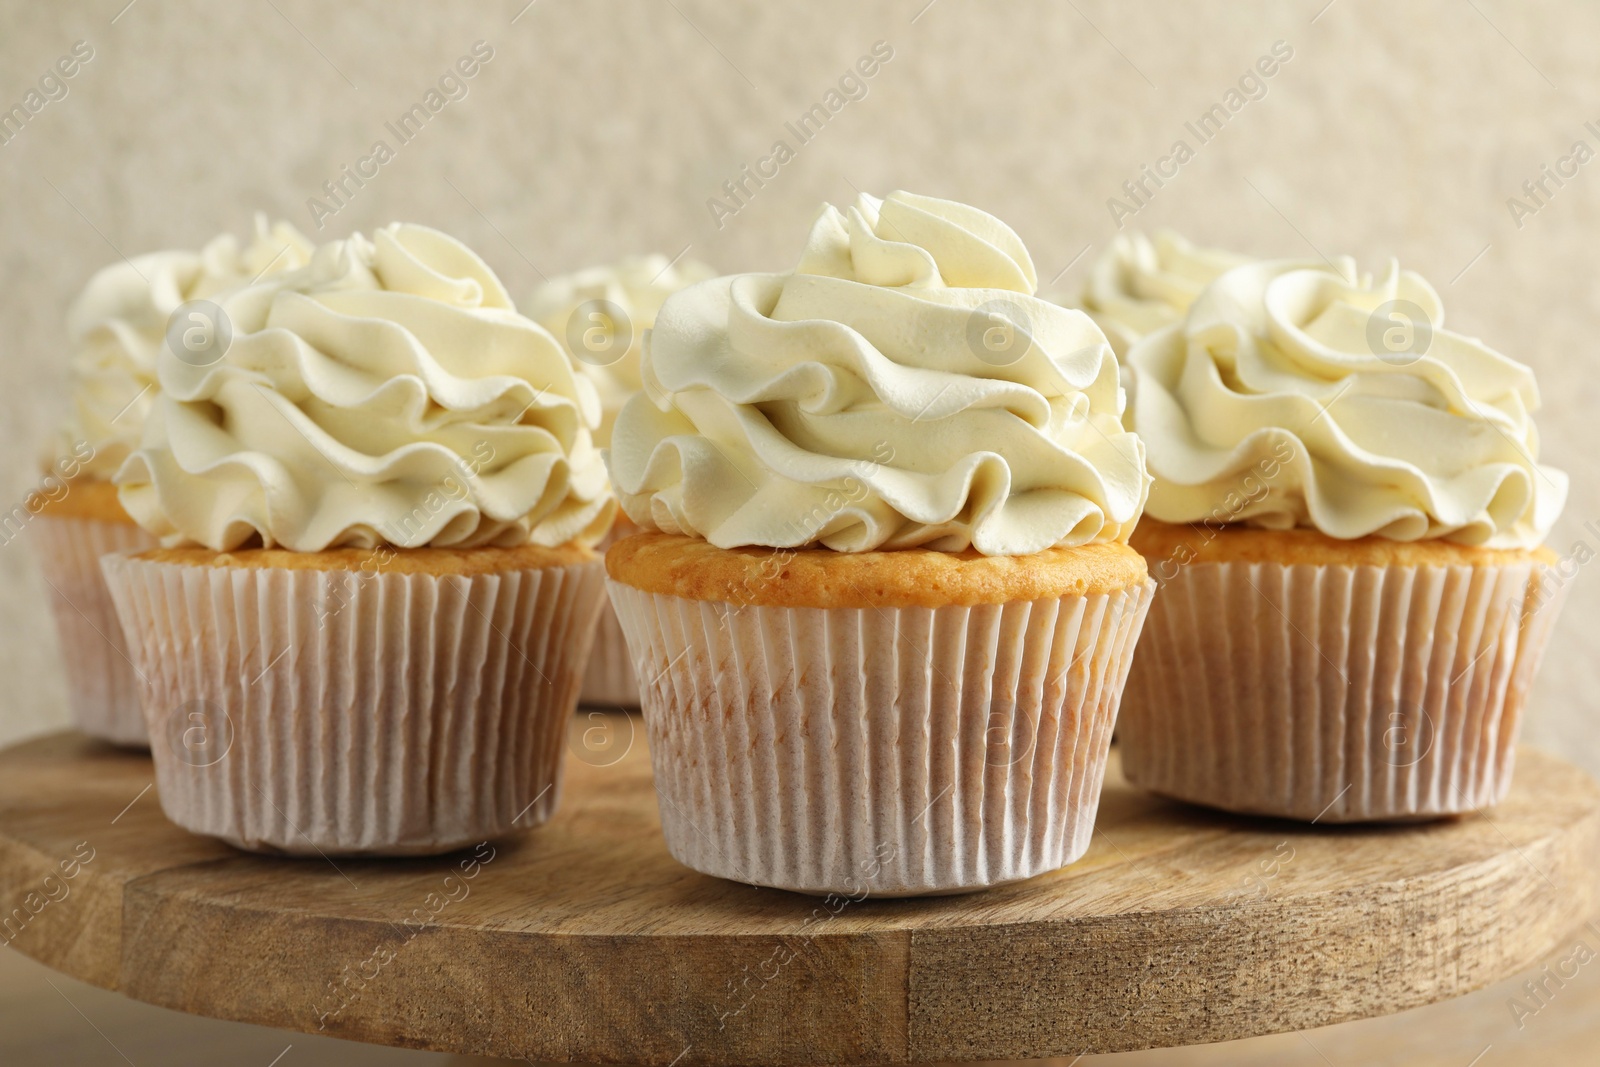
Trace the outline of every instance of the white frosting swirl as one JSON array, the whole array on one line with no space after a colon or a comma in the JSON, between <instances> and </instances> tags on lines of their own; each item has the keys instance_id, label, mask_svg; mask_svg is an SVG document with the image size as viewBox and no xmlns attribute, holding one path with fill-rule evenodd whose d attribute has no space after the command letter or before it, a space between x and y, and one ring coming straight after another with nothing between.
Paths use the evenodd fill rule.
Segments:
<instances>
[{"instance_id":1,"label":"white frosting swirl","mask_svg":"<svg viewBox=\"0 0 1600 1067\"><path fill-rule=\"evenodd\" d=\"M1248 261L1245 257L1227 251L1196 246L1171 231L1158 231L1152 239L1138 232L1117 235L1108 249L1093 263L1078 302L1106 334L1119 358L1125 360L1129 348L1139 339L1179 321L1205 286L1223 273Z\"/></svg>"},{"instance_id":2,"label":"white frosting swirl","mask_svg":"<svg viewBox=\"0 0 1600 1067\"><path fill-rule=\"evenodd\" d=\"M597 266L550 279L535 291L524 309L528 315L566 344L579 369L595 383L602 403L602 422L595 441L603 448L608 446L616 416L627 399L642 388L640 357L645 331L652 327L666 297L690 284L714 277L715 270L690 258L674 262L659 254L626 258L615 265ZM601 300L613 306L613 314L591 305ZM573 318L583 312L582 322Z\"/></svg>"},{"instance_id":3,"label":"white frosting swirl","mask_svg":"<svg viewBox=\"0 0 1600 1067\"><path fill-rule=\"evenodd\" d=\"M54 446L62 456L82 441L94 450L84 467L90 477L108 482L130 453L138 446L143 424L157 394L156 366L170 315L185 302L203 298L252 278L303 267L314 246L286 221L269 224L264 215L256 215L253 240L242 248L231 233L216 237L200 251L164 251L137 256L97 272L69 311L67 329L75 350L69 366L71 409Z\"/></svg>"},{"instance_id":4,"label":"white frosting swirl","mask_svg":"<svg viewBox=\"0 0 1600 1067\"><path fill-rule=\"evenodd\" d=\"M1036 298L1034 266L1020 239L998 219L965 205L897 192L882 201L866 195L847 211L823 207L794 272L718 277L669 297L645 346L642 392L624 406L612 440L611 465L627 515L643 526L699 536L719 547L821 545L846 552L923 546L1006 556L1100 541L1125 540L1141 510L1148 483L1141 445L1120 426L1122 399L1116 360L1102 334L1085 315Z\"/></svg>"},{"instance_id":5,"label":"white frosting swirl","mask_svg":"<svg viewBox=\"0 0 1600 1067\"><path fill-rule=\"evenodd\" d=\"M1130 422L1146 443L1153 476L1148 514L1167 522L1241 522L1269 528L1311 527L1340 540L1375 534L1400 541L1436 538L1489 547L1530 547L1540 544L1566 501L1567 477L1538 463L1539 440L1530 414L1539 404L1531 369L1444 327L1439 295L1418 275L1394 265L1376 282L1345 259L1337 263L1279 261L1249 264L1222 275L1193 303L1184 322L1143 339L1128 356L1138 381Z\"/></svg>"},{"instance_id":6,"label":"white frosting swirl","mask_svg":"<svg viewBox=\"0 0 1600 1067\"><path fill-rule=\"evenodd\" d=\"M121 501L132 516L170 545L192 542L224 551L253 541L304 552L339 546L459 547L598 540L615 512L603 464L590 436L600 414L594 386L575 371L563 348L544 329L516 312L498 278L475 254L454 239L426 227L398 224L320 247L306 267L216 296L235 330L232 345L218 363L196 367L165 350L158 365L162 394L150 418L142 445L117 475Z\"/></svg>"}]
</instances>

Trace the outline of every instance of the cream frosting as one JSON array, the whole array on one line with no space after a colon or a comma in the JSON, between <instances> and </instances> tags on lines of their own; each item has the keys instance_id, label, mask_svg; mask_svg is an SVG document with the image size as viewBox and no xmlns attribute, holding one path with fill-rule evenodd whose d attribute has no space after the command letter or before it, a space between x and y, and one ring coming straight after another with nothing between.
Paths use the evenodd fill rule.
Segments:
<instances>
[{"instance_id":1,"label":"cream frosting","mask_svg":"<svg viewBox=\"0 0 1600 1067\"><path fill-rule=\"evenodd\" d=\"M579 369L595 383L602 403L602 422L595 441L603 448L608 446L616 416L627 399L642 388L640 359L645 331L652 327L666 297L686 286L715 276L715 270L690 258L673 262L660 253L626 258L616 264L588 268L548 280L535 291L525 306L526 313L567 345ZM611 309L594 306L602 301L612 305Z\"/></svg>"},{"instance_id":2,"label":"cream frosting","mask_svg":"<svg viewBox=\"0 0 1600 1067\"><path fill-rule=\"evenodd\" d=\"M133 517L169 545L196 543L223 551L254 541L305 552L339 546L458 547L598 540L615 513L603 463L590 435L600 419L598 396L551 334L517 312L503 286L487 265L457 240L424 226L398 224L319 247L305 267L214 296L232 323L233 342L219 361L198 367L165 350L158 359L161 394L147 423L144 440L117 475L120 500Z\"/></svg>"},{"instance_id":3,"label":"cream frosting","mask_svg":"<svg viewBox=\"0 0 1600 1067\"><path fill-rule=\"evenodd\" d=\"M304 266L314 246L288 222L271 223L259 213L255 218L253 239L242 246L231 233L216 237L199 251L164 251L137 256L98 271L69 310L67 327L75 351L69 366L71 408L54 447L64 456L82 441L94 451L84 467L91 477L108 482L139 442L144 420L154 403L157 387L157 360L171 314L185 302L206 298L239 282Z\"/></svg>"},{"instance_id":4,"label":"cream frosting","mask_svg":"<svg viewBox=\"0 0 1600 1067\"><path fill-rule=\"evenodd\" d=\"M1444 329L1440 297L1421 276L1392 264L1380 278L1358 274L1352 260L1337 263L1281 261L1250 264L1223 274L1194 301L1184 321L1141 340L1128 356L1138 382L1129 424L1144 439L1154 478L1147 512L1165 522L1241 522L1269 528L1310 527L1341 540L1374 534L1401 541L1436 538L1489 547L1533 547L1542 541L1565 503L1568 477L1537 462L1540 442L1530 414L1540 405L1532 370L1468 337Z\"/></svg>"},{"instance_id":5,"label":"cream frosting","mask_svg":"<svg viewBox=\"0 0 1600 1067\"><path fill-rule=\"evenodd\" d=\"M1078 302L1106 334L1119 358L1124 359L1130 347L1139 339L1179 321L1205 286L1223 273L1248 261L1246 257L1222 250L1197 246L1171 231L1158 231L1153 239L1137 232L1116 235L1110 247L1093 263Z\"/></svg>"},{"instance_id":6,"label":"cream frosting","mask_svg":"<svg viewBox=\"0 0 1600 1067\"><path fill-rule=\"evenodd\" d=\"M793 272L723 277L693 285L668 298L645 345L642 391L627 403L617 421L609 459L624 509L641 526L702 537L717 547L821 545L846 552L923 546L1005 556L1127 538L1140 513L1148 485L1141 444L1120 425L1123 400L1116 358L1088 316L1037 298L1035 268L1019 237L995 217L960 204L895 191L883 200L864 195L848 210L824 206Z\"/></svg>"}]
</instances>

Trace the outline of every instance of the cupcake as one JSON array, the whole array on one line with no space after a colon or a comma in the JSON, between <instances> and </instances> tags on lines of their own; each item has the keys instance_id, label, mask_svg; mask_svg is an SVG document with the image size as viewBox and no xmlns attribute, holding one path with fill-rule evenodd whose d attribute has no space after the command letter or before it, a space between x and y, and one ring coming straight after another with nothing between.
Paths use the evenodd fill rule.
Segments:
<instances>
[{"instance_id":1,"label":"cupcake","mask_svg":"<svg viewBox=\"0 0 1600 1067\"><path fill-rule=\"evenodd\" d=\"M595 267L551 279L535 291L526 307L527 314L564 343L581 371L595 384L601 398L602 422L594 440L601 449L609 448L612 428L623 404L641 388L640 358L645 332L651 328L665 298L690 284L711 278L715 273L710 267L690 259L671 261L661 254L626 258L616 265ZM633 707L639 706L638 684L632 672L625 641L613 610L603 610L579 696L582 704ZM622 537L639 531L620 511L613 527L598 547L603 551Z\"/></svg>"},{"instance_id":2,"label":"cupcake","mask_svg":"<svg viewBox=\"0 0 1600 1067\"><path fill-rule=\"evenodd\" d=\"M1140 442L1122 429L1118 363L1088 316L1035 298L1035 269L1023 244L1005 224L973 207L899 192L820 212L795 270L706 280L668 298L645 345L642 392L623 406L612 438L611 471L627 516L646 530L607 551L608 585L639 679L664 832L672 855L691 868L732 880L813 893L933 894L967 891L1028 877L1072 863L1088 846L1124 674L1153 589L1142 559L1125 544L1148 488Z\"/></svg>"},{"instance_id":3,"label":"cupcake","mask_svg":"<svg viewBox=\"0 0 1600 1067\"><path fill-rule=\"evenodd\" d=\"M1223 250L1196 246L1171 231L1158 231L1153 239L1137 232L1116 235L1110 246L1092 266L1076 306L1083 308L1104 332L1120 359L1125 360L1129 349L1139 339L1182 320L1189 307L1205 286L1228 270L1247 262L1245 257Z\"/></svg>"},{"instance_id":4,"label":"cupcake","mask_svg":"<svg viewBox=\"0 0 1600 1067\"><path fill-rule=\"evenodd\" d=\"M1161 587L1130 681L1120 733L1128 779L1158 793L1223 809L1324 822L1426 818L1493 806L1509 788L1516 740L1530 685L1563 595L1553 553L1540 545L1566 500L1567 478L1538 462L1537 389L1529 368L1445 327L1439 297L1420 276L1393 266L1376 281L1345 261L1252 263L1223 274L1195 300L1183 322L1138 341L1128 356L1137 380L1130 424L1145 442L1153 478L1147 517L1133 538Z\"/></svg>"},{"instance_id":5,"label":"cupcake","mask_svg":"<svg viewBox=\"0 0 1600 1067\"><path fill-rule=\"evenodd\" d=\"M73 721L83 733L122 745L143 746L148 741L138 699L141 683L129 657L99 566L98 557L109 552L154 547L155 543L120 507L111 478L138 443L144 419L157 394L156 363L178 308L250 279L304 265L311 244L286 222L270 225L257 215L253 240L243 247L230 235L219 236L198 252L170 251L139 256L99 271L69 311L68 330L75 352L69 367L72 390L71 412L53 444L41 490L30 502L34 547L52 596ZM205 318L203 304L190 309Z\"/></svg>"},{"instance_id":6,"label":"cupcake","mask_svg":"<svg viewBox=\"0 0 1600 1067\"><path fill-rule=\"evenodd\" d=\"M592 546L610 526L615 504L591 434L599 419L598 396L552 336L516 311L495 274L462 243L424 226L398 225L321 246L305 267L216 295L232 343L199 359L160 354L160 387L140 445L116 474L121 504L162 546L151 551L106 557L102 564L136 665L149 681L143 702L163 809L178 825L252 850L336 854L436 853L542 822L556 806L564 735L603 594L601 566Z\"/></svg>"}]
</instances>

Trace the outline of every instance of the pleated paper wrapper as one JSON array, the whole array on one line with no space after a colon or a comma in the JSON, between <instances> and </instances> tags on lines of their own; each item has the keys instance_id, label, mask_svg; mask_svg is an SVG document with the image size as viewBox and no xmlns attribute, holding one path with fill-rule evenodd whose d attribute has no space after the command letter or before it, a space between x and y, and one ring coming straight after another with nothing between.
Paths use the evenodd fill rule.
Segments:
<instances>
[{"instance_id":1,"label":"pleated paper wrapper","mask_svg":"<svg viewBox=\"0 0 1600 1067\"><path fill-rule=\"evenodd\" d=\"M156 540L136 524L45 514L34 516L32 544L49 587L65 672L70 711L75 726L84 733L122 746L148 746L148 736L139 704L142 684L135 669L99 564L100 556L115 552L145 550L156 546Z\"/></svg>"},{"instance_id":2,"label":"pleated paper wrapper","mask_svg":"<svg viewBox=\"0 0 1600 1067\"><path fill-rule=\"evenodd\" d=\"M601 614L581 692L580 702L585 705L614 706L638 708L640 701L638 681L634 673L625 637L613 607L608 601ZM612 529L598 547L602 553L618 540L639 532L641 528L619 513Z\"/></svg>"},{"instance_id":3,"label":"pleated paper wrapper","mask_svg":"<svg viewBox=\"0 0 1600 1067\"><path fill-rule=\"evenodd\" d=\"M664 833L671 853L688 867L723 878L805 892L902 896L970 891L1055 870L1080 857L1090 843L1120 693L1154 585L1150 583L1109 594L973 607L832 609L739 606L653 594L610 580L609 588L638 670Z\"/></svg>"},{"instance_id":4,"label":"pleated paper wrapper","mask_svg":"<svg viewBox=\"0 0 1600 1067\"><path fill-rule=\"evenodd\" d=\"M1160 588L1129 682L1119 729L1123 771L1129 781L1155 792L1220 809L1329 823L1420 819L1472 811L1500 802L1511 784L1515 747L1533 678L1566 592L1553 569L1538 563L1491 566L1382 567L1230 562L1189 564Z\"/></svg>"},{"instance_id":5,"label":"pleated paper wrapper","mask_svg":"<svg viewBox=\"0 0 1600 1067\"><path fill-rule=\"evenodd\" d=\"M611 607L606 605L600 615L591 652L582 685L581 704L613 707L637 708L640 702L638 685L629 657L625 636Z\"/></svg>"},{"instance_id":6,"label":"pleated paper wrapper","mask_svg":"<svg viewBox=\"0 0 1600 1067\"><path fill-rule=\"evenodd\" d=\"M112 556L103 566L137 661L151 682L144 705L162 808L177 825L251 850L296 853L404 855L438 853L542 823L554 811L559 795L565 738L604 589L601 563L470 576L194 566Z\"/></svg>"}]
</instances>

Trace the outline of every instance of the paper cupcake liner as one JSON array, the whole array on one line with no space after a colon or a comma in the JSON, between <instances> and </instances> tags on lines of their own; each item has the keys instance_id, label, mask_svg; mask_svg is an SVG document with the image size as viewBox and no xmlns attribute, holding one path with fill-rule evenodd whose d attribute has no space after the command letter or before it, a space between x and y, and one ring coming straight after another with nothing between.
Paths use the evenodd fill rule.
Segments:
<instances>
[{"instance_id":1,"label":"paper cupcake liner","mask_svg":"<svg viewBox=\"0 0 1600 1067\"><path fill-rule=\"evenodd\" d=\"M85 734L124 746L148 746L148 737L140 706L140 691L144 686L136 671L98 562L101 556L113 552L145 550L156 546L155 539L135 524L46 514L34 516L32 543L49 588L64 666L70 712L74 725Z\"/></svg>"},{"instance_id":2,"label":"paper cupcake liner","mask_svg":"<svg viewBox=\"0 0 1600 1067\"><path fill-rule=\"evenodd\" d=\"M470 576L192 566L110 556L102 563L137 664L150 680L144 703L162 808L180 826L251 850L333 854L421 854L442 852L546 821L558 804L565 734L603 594L601 563Z\"/></svg>"},{"instance_id":3,"label":"paper cupcake liner","mask_svg":"<svg viewBox=\"0 0 1600 1067\"><path fill-rule=\"evenodd\" d=\"M896 896L969 891L1057 869L1080 857L1089 845L1116 712L1130 657L1154 588L1153 582L1111 594L971 607L825 610L733 605L652 594L608 581L640 681L665 839L673 855L688 867L727 879L806 892Z\"/></svg>"},{"instance_id":4,"label":"paper cupcake liner","mask_svg":"<svg viewBox=\"0 0 1600 1067\"><path fill-rule=\"evenodd\" d=\"M1566 591L1556 582L1535 593L1545 565L1400 567L1287 565L1236 562L1190 564L1161 587L1130 680L1119 727L1123 770L1130 781L1154 792L1226 810L1326 822L1418 819L1464 812L1496 804L1510 787L1516 741L1531 682Z\"/></svg>"},{"instance_id":5,"label":"paper cupcake liner","mask_svg":"<svg viewBox=\"0 0 1600 1067\"><path fill-rule=\"evenodd\" d=\"M633 669L624 633L612 607L608 604L603 607L596 627L594 640L582 683L580 702L585 705L618 706L635 709L640 703L639 686Z\"/></svg>"},{"instance_id":6,"label":"paper cupcake liner","mask_svg":"<svg viewBox=\"0 0 1600 1067\"><path fill-rule=\"evenodd\" d=\"M632 665L625 637L613 608L608 601L601 614L581 690L580 703L584 705L618 706L636 708L640 703L639 687ZM618 540L638 532L641 528L619 513L611 530L597 548L602 553Z\"/></svg>"}]
</instances>

